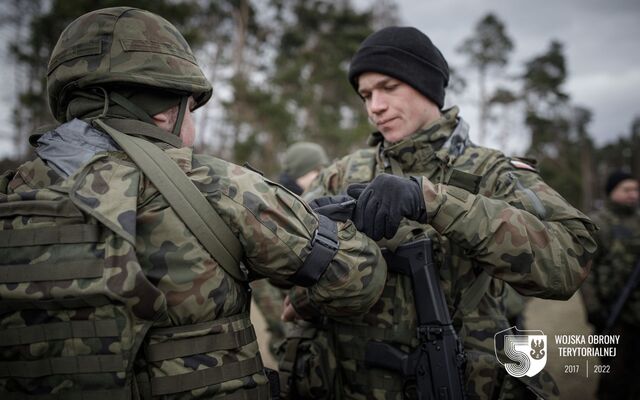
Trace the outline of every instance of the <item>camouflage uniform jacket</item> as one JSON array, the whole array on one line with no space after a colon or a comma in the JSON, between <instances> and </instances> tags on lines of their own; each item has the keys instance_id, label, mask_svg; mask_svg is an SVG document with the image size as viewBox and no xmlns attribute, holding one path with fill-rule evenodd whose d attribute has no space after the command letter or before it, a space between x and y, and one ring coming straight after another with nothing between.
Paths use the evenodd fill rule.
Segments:
<instances>
[{"instance_id":1,"label":"camouflage uniform jacket","mask_svg":"<svg viewBox=\"0 0 640 400\"><path fill-rule=\"evenodd\" d=\"M153 325L142 346L208 333L238 331L244 338L234 345L219 344L215 350L160 360L143 360L148 351L137 351L136 365L148 363L144 370L151 376L152 390L154 378L198 372L206 374L208 369L216 369L225 376L224 366L250 359L257 359L259 366L241 376L212 383L197 382L189 389L162 398L209 398L217 393L238 393L266 385L266 377L262 371L255 334L248 318L249 298L246 284L236 281L217 264L215 256L207 253L158 191L122 151L99 152L72 175L64 180L39 158L21 165L15 174L4 174L0 189L10 198L17 196L31 197L46 193L68 194L76 206L133 246L143 275L129 276L124 272L113 277L113 282L124 282L125 287L147 280L146 304L153 304ZM243 264L254 274L286 282L303 263L311 248L311 240L318 225L318 217L297 196L251 171L210 156L194 154L190 148L166 148L164 152L172 158L206 197L240 241L243 249ZM337 318L365 313L380 296L386 277L386 267L377 246L348 223L338 225L339 249L318 282L308 288L296 287L292 302L300 314L310 316L321 314ZM105 257L116 257L122 249L107 249ZM186 326L191 327L188 332L179 329Z\"/></svg>"},{"instance_id":2,"label":"camouflage uniform jacket","mask_svg":"<svg viewBox=\"0 0 640 400\"><path fill-rule=\"evenodd\" d=\"M542 180L533 167L521 161L508 158L498 151L475 146L469 140L464 121L457 119L458 109L454 107L425 129L396 144L385 143L379 133L374 133L370 141L375 147L346 156L324 170L304 195L305 199L342 193L350 183L370 181L374 175L384 172L407 176L421 176L429 225L420 225L405 220L393 240L378 243L392 249L424 232L433 240L435 257L448 305L467 354L467 391L472 398L498 398L504 369L495 361L493 335L507 326L503 301L506 281L523 295L554 299L568 299L578 288L587 275L591 256L595 250L595 243L591 235L594 227L588 218L571 206ZM405 352L417 345L415 312L410 279L390 272L381 300L369 312L348 324L334 325L338 343L337 356L342 366L343 397L362 399L376 398L401 399L402 381L400 375L387 371L362 369L364 337L395 343ZM495 277L475 310L463 315L455 313L457 306L481 270ZM454 169L481 177L477 195L448 183Z\"/></svg>"},{"instance_id":3,"label":"camouflage uniform jacket","mask_svg":"<svg viewBox=\"0 0 640 400\"><path fill-rule=\"evenodd\" d=\"M640 211L608 201L606 207L592 214L592 219L600 228L596 235L598 250L595 255L591 272L581 290L590 319L593 324L600 327L603 323L617 297L627 282L640 256ZM638 286L627 301L620 315L620 321L636 328L640 328L640 289Z\"/></svg>"}]
</instances>

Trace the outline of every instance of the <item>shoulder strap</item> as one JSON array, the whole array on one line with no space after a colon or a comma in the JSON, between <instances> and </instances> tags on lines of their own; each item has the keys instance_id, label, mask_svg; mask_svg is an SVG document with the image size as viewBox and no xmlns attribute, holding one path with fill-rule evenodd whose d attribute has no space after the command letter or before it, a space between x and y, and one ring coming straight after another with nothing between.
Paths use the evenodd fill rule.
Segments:
<instances>
[{"instance_id":1,"label":"shoulder strap","mask_svg":"<svg viewBox=\"0 0 640 400\"><path fill-rule=\"evenodd\" d=\"M223 269L240 282L248 279L239 267L242 249L239 241L211 204L207 200L172 159L151 142L122 133L98 119L96 123L117 142L120 147L126 152L163 195L178 215L209 253L213 255Z\"/></svg>"}]
</instances>

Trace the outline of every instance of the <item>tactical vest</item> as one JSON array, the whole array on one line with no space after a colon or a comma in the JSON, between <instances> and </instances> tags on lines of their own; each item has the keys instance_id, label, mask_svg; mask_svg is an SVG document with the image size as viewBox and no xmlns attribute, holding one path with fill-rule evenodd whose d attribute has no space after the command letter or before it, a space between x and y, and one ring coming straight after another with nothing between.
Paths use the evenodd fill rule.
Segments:
<instances>
[{"instance_id":1,"label":"tactical vest","mask_svg":"<svg viewBox=\"0 0 640 400\"><path fill-rule=\"evenodd\" d=\"M0 180L3 184L0 200L0 390L2 399L106 399L210 397L224 388L225 382L236 380L253 389L236 391L224 398L235 399L268 399L269 395L253 327L247 313L187 326L172 326L167 317L165 295L147 279L136 256L135 238L117 228L83 201L78 201L82 187L93 184L80 178L36 189L7 194L6 184L13 176L6 173ZM37 171L53 172L36 159ZM96 198L97 202L115 200Z\"/></svg>"}]
</instances>

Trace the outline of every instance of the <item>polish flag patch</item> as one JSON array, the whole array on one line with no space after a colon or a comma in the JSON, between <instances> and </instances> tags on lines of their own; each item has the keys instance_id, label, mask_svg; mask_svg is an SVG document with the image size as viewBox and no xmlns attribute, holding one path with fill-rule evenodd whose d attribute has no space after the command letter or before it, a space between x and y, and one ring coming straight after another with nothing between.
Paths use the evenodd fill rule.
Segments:
<instances>
[{"instance_id":1,"label":"polish flag patch","mask_svg":"<svg viewBox=\"0 0 640 400\"><path fill-rule=\"evenodd\" d=\"M532 166L524 162L517 160L510 160L511 166L512 164L515 168L520 169L528 170L530 171L537 172L535 168Z\"/></svg>"}]
</instances>

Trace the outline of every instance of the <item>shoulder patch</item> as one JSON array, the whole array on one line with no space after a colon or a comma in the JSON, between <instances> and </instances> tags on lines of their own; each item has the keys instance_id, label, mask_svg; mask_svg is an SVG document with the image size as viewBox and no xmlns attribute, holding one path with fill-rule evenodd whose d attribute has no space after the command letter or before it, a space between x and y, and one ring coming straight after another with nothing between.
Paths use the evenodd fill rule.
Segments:
<instances>
[{"instance_id":1,"label":"shoulder patch","mask_svg":"<svg viewBox=\"0 0 640 400\"><path fill-rule=\"evenodd\" d=\"M532 165L528 163L518 159L510 159L510 164L517 169L522 169L531 171L536 172L538 172L536 168Z\"/></svg>"}]
</instances>

